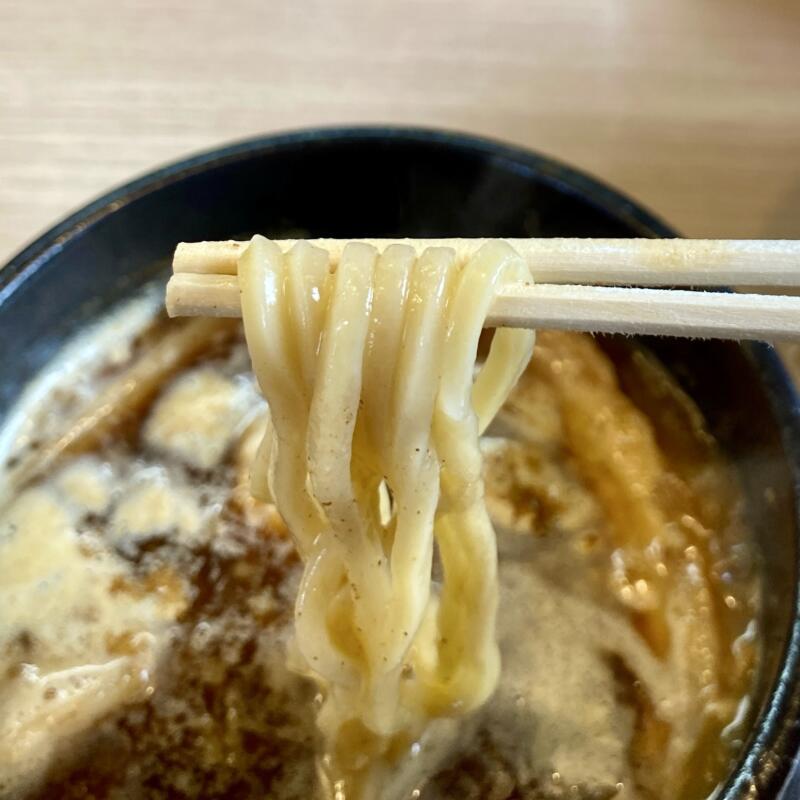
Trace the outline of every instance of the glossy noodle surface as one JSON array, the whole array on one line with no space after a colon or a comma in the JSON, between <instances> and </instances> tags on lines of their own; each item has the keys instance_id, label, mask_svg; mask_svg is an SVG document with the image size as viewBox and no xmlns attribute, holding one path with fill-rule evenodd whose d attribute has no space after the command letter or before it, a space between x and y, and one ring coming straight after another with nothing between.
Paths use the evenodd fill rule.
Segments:
<instances>
[{"instance_id":1,"label":"glossy noodle surface","mask_svg":"<svg viewBox=\"0 0 800 800\"><path fill-rule=\"evenodd\" d=\"M530 358L534 337L530 331L498 330L476 379L473 374L483 322L499 284L532 280L525 262L506 243L489 243L465 263L458 264L453 249L429 248L418 257L410 246L394 245L381 254L368 244L350 243L332 273L327 252L300 242L284 257L277 245L257 235L239 260L244 327L256 376L270 407L269 421L252 480L259 498L275 501L294 538L305 565L295 612L297 668L317 681L322 699L318 718L325 745L320 768L336 798L407 797L427 775L427 764L410 753L438 735L437 719L462 717L480 706L495 689L500 666L495 637L497 578L495 535L484 502L479 436L506 398ZM431 587L435 545L443 578Z\"/></svg>"}]
</instances>

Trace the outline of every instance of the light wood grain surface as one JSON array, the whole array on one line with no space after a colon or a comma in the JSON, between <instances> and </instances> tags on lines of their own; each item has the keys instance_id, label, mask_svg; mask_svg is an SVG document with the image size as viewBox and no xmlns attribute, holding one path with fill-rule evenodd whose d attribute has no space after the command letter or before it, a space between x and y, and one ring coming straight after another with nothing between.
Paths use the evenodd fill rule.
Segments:
<instances>
[{"instance_id":1,"label":"light wood grain surface","mask_svg":"<svg viewBox=\"0 0 800 800\"><path fill-rule=\"evenodd\" d=\"M172 158L231 139L300 126L349 122L395 122L459 128L524 144L578 165L632 194L688 235L715 237L800 237L800 2L796 0L381 0L121 0L0 0L0 263L50 223L107 188Z\"/></svg>"}]
</instances>

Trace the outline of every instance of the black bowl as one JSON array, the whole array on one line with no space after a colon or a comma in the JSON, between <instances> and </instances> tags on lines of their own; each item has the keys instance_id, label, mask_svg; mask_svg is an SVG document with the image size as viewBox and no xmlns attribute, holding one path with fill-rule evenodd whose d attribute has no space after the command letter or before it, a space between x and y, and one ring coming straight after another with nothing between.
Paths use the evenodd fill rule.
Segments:
<instances>
[{"instance_id":1,"label":"black bowl","mask_svg":"<svg viewBox=\"0 0 800 800\"><path fill-rule=\"evenodd\" d=\"M671 237L676 233L628 199L583 174L530 152L475 138L427 130L360 128L309 131L263 138L219 149L166 167L106 195L50 230L0 270L0 418L30 380L72 331L164 270L177 241L244 237L254 232L340 237L537 236ZM800 493L800 403L774 351L766 345L651 339L646 341L700 405L721 442L739 462L767 573L764 624L765 655L757 695L758 712L747 744L720 797L727 799L797 797L800 792L785 785L800 742L800 623L798 613L798 497ZM774 489L773 502L766 501L766 488Z\"/></svg>"}]
</instances>

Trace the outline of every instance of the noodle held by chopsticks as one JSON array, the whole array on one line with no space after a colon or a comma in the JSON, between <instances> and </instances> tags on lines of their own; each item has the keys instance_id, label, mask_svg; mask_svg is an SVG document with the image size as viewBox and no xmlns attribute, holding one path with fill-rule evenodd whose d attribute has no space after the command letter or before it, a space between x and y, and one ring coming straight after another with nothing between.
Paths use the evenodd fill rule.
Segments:
<instances>
[{"instance_id":1,"label":"noodle held by chopsticks","mask_svg":"<svg viewBox=\"0 0 800 800\"><path fill-rule=\"evenodd\" d=\"M478 437L506 397L531 356L533 332L498 330L483 368L473 383L474 363L483 322L498 285L532 279L526 265L511 247L499 241L485 245L463 266L448 248L430 248L418 256L411 247L396 244L381 253L364 243L348 244L331 274L328 253L301 241L286 256L275 243L256 236L238 262L243 318L254 369L271 410L271 420L252 475L255 493L274 498L292 533L306 565L296 605L296 643L304 671L318 683L324 697L318 720L327 751L323 769L338 797L371 798L390 780L390 770L436 717L464 714L482 704L494 689L500 665L493 628L497 602L496 551L493 530L485 506ZM445 577L439 590L431 584L434 540L437 544Z\"/></svg>"}]
</instances>

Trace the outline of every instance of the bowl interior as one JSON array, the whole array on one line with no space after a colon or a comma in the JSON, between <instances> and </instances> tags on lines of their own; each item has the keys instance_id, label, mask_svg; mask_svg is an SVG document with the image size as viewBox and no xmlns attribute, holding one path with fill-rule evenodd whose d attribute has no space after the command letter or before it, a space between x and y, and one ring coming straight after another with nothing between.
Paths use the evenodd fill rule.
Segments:
<instances>
[{"instance_id":1,"label":"bowl interior","mask_svg":"<svg viewBox=\"0 0 800 800\"><path fill-rule=\"evenodd\" d=\"M622 196L569 169L537 156L485 142L431 132L365 130L320 132L278 137L236 146L169 167L101 199L35 243L0 272L0 418L25 385L73 330L166 270L175 242L246 237L254 232L277 236L670 236L670 230ZM714 342L649 339L645 342L666 364L703 409L717 436L739 463L768 578L764 619L765 657L757 694L760 722L723 796L744 798L752 785L774 797L797 747L798 700L793 669L798 649L790 640L796 632L797 532L794 467L800 457L795 428L797 412L788 384L769 348Z\"/></svg>"}]
</instances>

